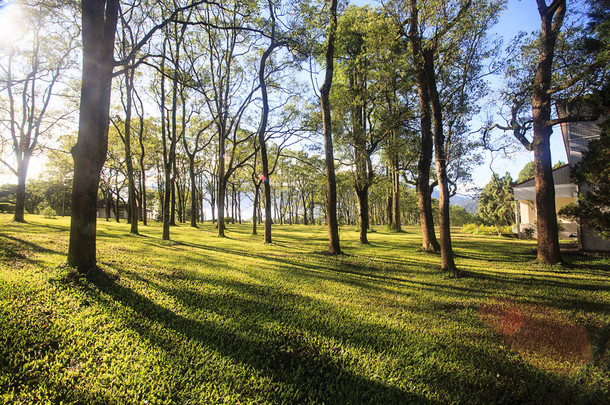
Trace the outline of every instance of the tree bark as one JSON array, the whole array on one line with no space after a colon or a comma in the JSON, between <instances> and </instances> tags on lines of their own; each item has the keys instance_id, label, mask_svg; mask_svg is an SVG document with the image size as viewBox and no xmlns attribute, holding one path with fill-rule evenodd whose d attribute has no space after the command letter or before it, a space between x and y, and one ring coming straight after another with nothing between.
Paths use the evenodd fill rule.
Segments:
<instances>
[{"instance_id":1,"label":"tree bark","mask_svg":"<svg viewBox=\"0 0 610 405\"><path fill-rule=\"evenodd\" d=\"M118 17L118 0L82 0L82 16L83 66L78 139L72 150L74 161L74 172L70 235L68 254L68 264L83 271L96 267L96 206L100 172L104 163L107 149L112 72L114 65L113 55L115 34Z\"/></svg>"},{"instance_id":2,"label":"tree bark","mask_svg":"<svg viewBox=\"0 0 610 405\"><path fill-rule=\"evenodd\" d=\"M334 63L334 54L335 40L337 28L337 0L330 0L330 23L327 42L327 46L325 58L326 64L325 80L320 90L320 99L322 112L324 140L328 198L327 201L327 215L329 235L329 245L328 254L333 255L337 255L341 254L339 238L337 215L337 203L336 180L334 164L334 156L331 123L331 110L329 96L332 83Z\"/></svg>"},{"instance_id":3,"label":"tree bark","mask_svg":"<svg viewBox=\"0 0 610 405\"><path fill-rule=\"evenodd\" d=\"M555 195L550 147L550 137L553 129L549 123L551 116L551 98L550 91L552 72L552 67L556 42L562 25L566 9L566 0L555 0L548 8L544 0L537 0L539 12L541 19L541 35L539 49L539 59L534 80L532 98L533 137L532 148L534 152L537 222L537 260L542 263L555 264L561 261L555 199Z\"/></svg>"},{"instance_id":4,"label":"tree bark","mask_svg":"<svg viewBox=\"0 0 610 405\"><path fill-rule=\"evenodd\" d=\"M252 224L252 235L257 235L257 220L258 220L257 216L259 201L260 189L260 185L256 183L255 186L254 199L253 203Z\"/></svg>"},{"instance_id":5,"label":"tree bark","mask_svg":"<svg viewBox=\"0 0 610 405\"><path fill-rule=\"evenodd\" d=\"M165 92L165 75L161 73L160 82L160 91L161 127L163 150L164 189L163 191L162 222L162 240L170 240L170 215L171 193L170 189L171 185L171 153L170 151L171 147L167 144L172 142L168 138L168 130L166 121ZM161 57L161 72L165 72L165 57ZM166 55L166 40L164 40L163 47L163 55Z\"/></svg>"},{"instance_id":6,"label":"tree bark","mask_svg":"<svg viewBox=\"0 0 610 405\"><path fill-rule=\"evenodd\" d=\"M192 158L189 154L189 173L191 184L191 211L190 226L197 229L197 211L198 213L197 204L197 193L195 168L195 164L194 159L195 157L193 153Z\"/></svg>"},{"instance_id":7,"label":"tree bark","mask_svg":"<svg viewBox=\"0 0 610 405\"><path fill-rule=\"evenodd\" d=\"M30 152L26 149L23 153L22 157L18 157L17 172L18 182L16 192L16 197L15 210L13 220L17 222L25 222L24 214L25 210L26 192L26 184L27 174L30 158Z\"/></svg>"},{"instance_id":8,"label":"tree bark","mask_svg":"<svg viewBox=\"0 0 610 405\"><path fill-rule=\"evenodd\" d=\"M422 45L418 30L418 13L416 0L410 0L409 4L410 8L410 16L411 20L409 32L409 37L411 44L415 74L417 83L420 112L421 136L421 147L420 156L418 164L418 174L416 186L418 197L418 201L420 217L420 222L422 230L422 245L421 250L425 252L434 252L440 249L434 230L434 225L431 204L430 175L430 166L432 161L433 141L433 137L431 127L431 116L429 95L427 91L426 74L423 67L424 63Z\"/></svg>"},{"instance_id":9,"label":"tree bark","mask_svg":"<svg viewBox=\"0 0 610 405\"><path fill-rule=\"evenodd\" d=\"M127 170L128 190L129 202L128 200L130 225L130 233L137 235L139 234L138 230L137 201L133 166L131 150L131 126L133 85L134 69L126 69L124 77L125 77L126 92L125 111L124 140L126 166Z\"/></svg>"},{"instance_id":10,"label":"tree bark","mask_svg":"<svg viewBox=\"0 0 610 405\"><path fill-rule=\"evenodd\" d=\"M397 159L393 159L391 171L392 179L392 219L391 226L394 231L398 232L402 232L401 223L400 200L400 178L398 170L398 164L396 160Z\"/></svg>"},{"instance_id":11,"label":"tree bark","mask_svg":"<svg viewBox=\"0 0 610 405\"><path fill-rule=\"evenodd\" d=\"M427 74L427 89L431 103L434 133L434 146L437 176L439 184L439 224L441 255L441 270L446 271L453 272L457 271L454 261L451 239L450 226L449 205L450 199L446 166L445 137L443 132L442 109L439 95L436 83L434 64L434 51L431 49L424 49L424 67Z\"/></svg>"}]
</instances>

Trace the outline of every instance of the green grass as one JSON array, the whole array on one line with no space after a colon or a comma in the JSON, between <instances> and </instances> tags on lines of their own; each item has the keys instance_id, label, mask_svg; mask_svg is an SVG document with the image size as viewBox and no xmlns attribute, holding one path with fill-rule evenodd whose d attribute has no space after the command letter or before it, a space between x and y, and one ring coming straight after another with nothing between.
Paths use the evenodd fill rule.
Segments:
<instances>
[{"instance_id":1,"label":"green grass","mask_svg":"<svg viewBox=\"0 0 610 405\"><path fill-rule=\"evenodd\" d=\"M12 223L10 215L0 215L0 397L4 403L160 404L245 403L409 404L413 403L610 404L610 259L606 256L567 256L563 266L544 266L534 263L534 242L454 232L453 238L457 263L465 277L451 278L439 270L440 256L418 253L420 238L415 227L396 234L379 227L368 236L372 246L360 246L354 227L342 227L341 240L346 256L326 257L327 230L318 226L275 226L273 245L262 245L262 236L251 236L249 225L229 226L228 238L218 238L211 223L194 230L184 226L172 228L172 242L162 242L160 225L141 227L142 237L129 236L128 224L100 221L98 225L98 258L102 272L83 277L65 265L69 220L28 216L26 224Z\"/></svg>"}]
</instances>

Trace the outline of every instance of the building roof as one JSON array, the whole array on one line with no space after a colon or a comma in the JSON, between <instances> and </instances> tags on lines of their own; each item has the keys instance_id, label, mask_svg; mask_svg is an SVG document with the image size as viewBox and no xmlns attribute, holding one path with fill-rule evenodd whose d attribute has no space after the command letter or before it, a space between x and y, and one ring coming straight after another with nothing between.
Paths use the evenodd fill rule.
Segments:
<instances>
[{"instance_id":1,"label":"building roof","mask_svg":"<svg viewBox=\"0 0 610 405\"><path fill-rule=\"evenodd\" d=\"M575 196L577 192L577 188L575 184L573 184L570 178L570 166L567 164L559 167L553 170L553 180L555 188L555 194L556 198L571 198ZM535 200L535 178L531 178L524 181L513 185L514 196L515 200Z\"/></svg>"}]
</instances>

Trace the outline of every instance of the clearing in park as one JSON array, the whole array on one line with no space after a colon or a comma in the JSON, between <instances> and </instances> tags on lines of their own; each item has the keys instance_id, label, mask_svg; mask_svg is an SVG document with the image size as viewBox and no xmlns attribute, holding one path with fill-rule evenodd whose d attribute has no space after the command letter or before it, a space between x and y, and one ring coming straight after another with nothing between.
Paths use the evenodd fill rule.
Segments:
<instances>
[{"instance_id":1,"label":"clearing in park","mask_svg":"<svg viewBox=\"0 0 610 405\"><path fill-rule=\"evenodd\" d=\"M341 227L342 255L334 258L323 254L328 242L326 226L274 226L274 244L264 245L261 236L250 236L250 225L229 225L226 238L217 238L213 223L195 229L180 225L172 230L172 242L162 242L159 224L141 228L142 237L129 235L129 225L101 221L98 225L99 272L86 277L65 266L69 220L27 216L27 223L13 223L10 216L0 214L0 403L75 403L98 404L237 403L417 404L421 403L610 404L610 257L599 255L564 255L565 263L554 267L535 264L535 242L491 236L468 235L454 230L455 262L465 275L451 279L439 270L439 256L417 252L422 237L414 227L403 233L389 233L377 227L369 235L370 246L361 246L354 227Z\"/></svg>"}]
</instances>

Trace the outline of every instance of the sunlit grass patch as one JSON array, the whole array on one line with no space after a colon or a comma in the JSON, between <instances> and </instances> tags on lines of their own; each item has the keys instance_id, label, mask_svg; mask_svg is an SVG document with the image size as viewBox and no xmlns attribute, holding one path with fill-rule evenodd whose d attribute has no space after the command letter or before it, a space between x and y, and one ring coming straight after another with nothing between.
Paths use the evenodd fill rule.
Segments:
<instances>
[{"instance_id":1,"label":"sunlit grass patch","mask_svg":"<svg viewBox=\"0 0 610 405\"><path fill-rule=\"evenodd\" d=\"M250 236L250 225L229 225L226 239L216 237L214 225L207 223L194 230L185 225L171 228L171 243L161 241L160 224L141 227L142 237L132 236L126 223L99 221L98 240L99 273L84 276L65 266L69 220L31 216L26 224L13 224L8 216L0 214L0 393L4 402L133 403L602 403L609 402L610 260L603 256L568 256L566 265L549 267L535 264L531 241L455 233L456 262L466 276L450 280L439 269L440 256L418 252L420 241L417 228L406 228L404 233L391 233L380 227L369 235L371 246L361 246L352 227L341 232L344 256L332 257L322 254L328 244L326 226L274 226L274 244L264 245L261 236Z\"/></svg>"}]
</instances>

